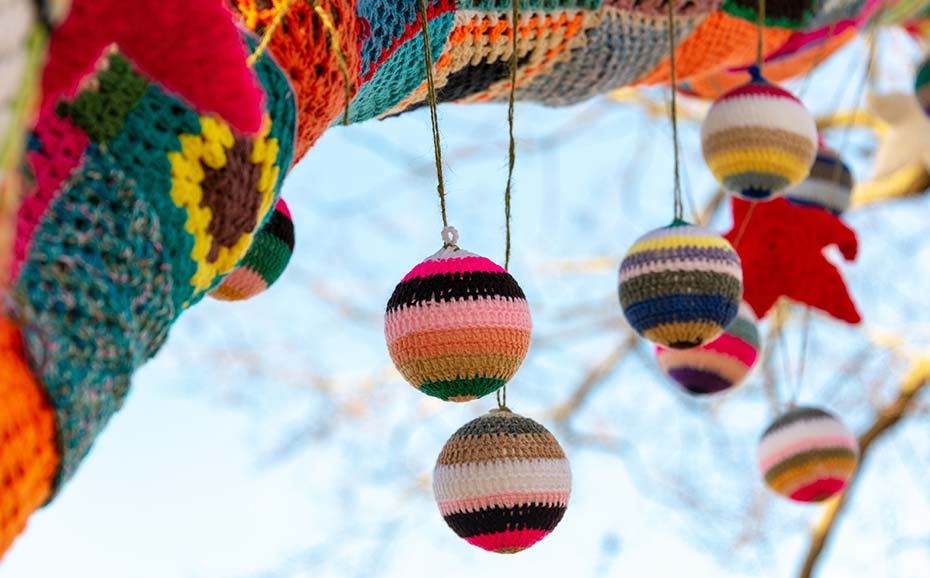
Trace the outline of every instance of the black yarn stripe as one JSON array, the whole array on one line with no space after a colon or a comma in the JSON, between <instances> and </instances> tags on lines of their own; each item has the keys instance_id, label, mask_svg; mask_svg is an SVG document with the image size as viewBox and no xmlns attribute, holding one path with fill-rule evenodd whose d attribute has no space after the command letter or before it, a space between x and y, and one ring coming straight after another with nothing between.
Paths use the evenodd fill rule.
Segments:
<instances>
[{"instance_id":1,"label":"black yarn stripe","mask_svg":"<svg viewBox=\"0 0 930 578\"><path fill-rule=\"evenodd\" d=\"M566 510L565 506L547 506L530 504L511 509L507 508L495 508L473 512L451 514L444 517L445 521L456 534L463 538L486 534L500 533L510 530L519 530L528 529L552 531L561 520Z\"/></svg>"},{"instance_id":2,"label":"black yarn stripe","mask_svg":"<svg viewBox=\"0 0 930 578\"><path fill-rule=\"evenodd\" d=\"M835 421L836 419L833 415L821 409L809 407L799 407L781 416L765 430L763 437L768 435L778 430L782 429L798 422L805 421L822 420L826 419Z\"/></svg>"},{"instance_id":3,"label":"black yarn stripe","mask_svg":"<svg viewBox=\"0 0 930 578\"><path fill-rule=\"evenodd\" d=\"M456 272L411 279L401 283L397 286L387 305L388 313L403 306L411 306L433 301L440 302L447 302L455 300L497 296L515 299L525 299L524 293L513 277L505 272Z\"/></svg>"},{"instance_id":4,"label":"black yarn stripe","mask_svg":"<svg viewBox=\"0 0 930 578\"><path fill-rule=\"evenodd\" d=\"M275 211L263 227L263 232L270 234L284 242L293 251L295 243L295 236L293 224L291 220L281 212Z\"/></svg>"}]
</instances>

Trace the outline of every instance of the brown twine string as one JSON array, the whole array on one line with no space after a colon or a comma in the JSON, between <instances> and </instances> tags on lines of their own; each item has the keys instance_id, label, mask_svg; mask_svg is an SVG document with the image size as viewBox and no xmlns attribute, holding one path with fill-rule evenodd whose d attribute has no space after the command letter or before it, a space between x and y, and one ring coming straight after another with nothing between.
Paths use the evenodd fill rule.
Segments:
<instances>
[{"instance_id":1,"label":"brown twine string","mask_svg":"<svg viewBox=\"0 0 930 578\"><path fill-rule=\"evenodd\" d=\"M670 49L670 77L671 103L670 112L673 136L674 158L674 221L683 221L684 210L682 196L680 170L680 158L677 116L677 82L676 59L676 38L673 0L667 0L668 12L668 33Z\"/></svg>"},{"instance_id":2,"label":"brown twine string","mask_svg":"<svg viewBox=\"0 0 930 578\"><path fill-rule=\"evenodd\" d=\"M516 156L516 150L514 132L514 117L516 93L518 58L518 41L520 10L519 0L512 0L512 52L510 62L510 88L508 108L509 148L509 158L508 175L505 193L505 225L506 235L505 258L505 270L509 270L509 266L511 254L511 204L512 182ZM505 383L497 392L497 401L499 409L507 410L507 384Z\"/></svg>"},{"instance_id":3,"label":"brown twine string","mask_svg":"<svg viewBox=\"0 0 930 578\"><path fill-rule=\"evenodd\" d=\"M761 74L763 69L764 59L763 33L765 25L766 7L766 0L758 0L757 21L757 65Z\"/></svg>"},{"instance_id":4,"label":"brown twine string","mask_svg":"<svg viewBox=\"0 0 930 578\"><path fill-rule=\"evenodd\" d=\"M428 102L430 111L434 145L434 150L437 178L437 190L439 197L443 226L448 227L443 171L440 133L438 124L437 103L437 98L433 74L433 62L429 36L426 0L419 0L422 25L425 63L428 93Z\"/></svg>"}]
</instances>

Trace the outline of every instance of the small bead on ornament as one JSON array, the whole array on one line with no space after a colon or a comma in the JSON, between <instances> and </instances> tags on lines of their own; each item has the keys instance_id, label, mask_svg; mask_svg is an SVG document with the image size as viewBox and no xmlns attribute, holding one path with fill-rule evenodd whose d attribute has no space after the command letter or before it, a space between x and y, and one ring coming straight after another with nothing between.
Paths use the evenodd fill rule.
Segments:
<instances>
[{"instance_id":1,"label":"small bead on ornament","mask_svg":"<svg viewBox=\"0 0 930 578\"><path fill-rule=\"evenodd\" d=\"M715 394L734 388L743 382L754 366L758 358L760 339L756 317L748 305L742 302L736 318L727 328L724 334L713 341L692 349L678 350L657 346L656 353L658 364L666 374L688 392L695 395Z\"/></svg>"},{"instance_id":2,"label":"small bead on ornament","mask_svg":"<svg viewBox=\"0 0 930 578\"><path fill-rule=\"evenodd\" d=\"M799 407L790 410L775 421L763 434L758 449L759 470L769 487L778 494L795 501L809 503L820 502L838 494L843 490L854 473L857 466L859 452L857 440L848 427L839 419L827 411L810 407Z\"/></svg>"},{"instance_id":3,"label":"small bead on ornament","mask_svg":"<svg viewBox=\"0 0 930 578\"><path fill-rule=\"evenodd\" d=\"M742 294L742 270L739 256L727 240L711 230L677 220L670 225L653 231L637 240L622 261L619 272L619 298L626 319L639 334L656 344L675 349L688 349L710 342L719 337L736 317Z\"/></svg>"},{"instance_id":4,"label":"small bead on ornament","mask_svg":"<svg viewBox=\"0 0 930 578\"><path fill-rule=\"evenodd\" d=\"M270 218L256 235L251 246L243 259L237 266L210 295L217 300L230 301L247 300L265 291L278 280L285 270L293 252L295 241L294 225L288 208L284 200L280 198Z\"/></svg>"},{"instance_id":5,"label":"small bead on ornament","mask_svg":"<svg viewBox=\"0 0 930 578\"><path fill-rule=\"evenodd\" d=\"M454 532L471 544L492 552L511 554L527 549L551 533L561 520L567 508L571 490L571 468L563 450L557 440L545 427L534 421L503 408L492 411L460 428L446 443L437 461L433 477L433 492L443 518Z\"/></svg>"},{"instance_id":6,"label":"small bead on ornament","mask_svg":"<svg viewBox=\"0 0 930 578\"><path fill-rule=\"evenodd\" d=\"M702 124L701 133L704 158L715 177L728 193L748 200L763 201L781 195L787 189L802 182L808 175L816 155L818 139L815 120L803 104L789 92L765 80L756 66L749 69L753 78L750 82L732 90L715 101Z\"/></svg>"},{"instance_id":7,"label":"small bead on ornament","mask_svg":"<svg viewBox=\"0 0 930 578\"><path fill-rule=\"evenodd\" d=\"M405 379L423 393L447 401L468 401L493 393L510 380L521 365L529 349L532 322L525 295L515 279L504 269L490 260L463 250L457 246L458 233L450 226L443 231L444 247L412 269L396 287L388 303L385 318L385 335L391 359Z\"/></svg>"},{"instance_id":8,"label":"small bead on ornament","mask_svg":"<svg viewBox=\"0 0 930 578\"><path fill-rule=\"evenodd\" d=\"M815 162L807 179L800 184L788 190L785 196L789 202L800 205L818 207L838 216L845 212L850 206L854 181L850 168L846 165L838 153L825 145L821 144Z\"/></svg>"}]
</instances>

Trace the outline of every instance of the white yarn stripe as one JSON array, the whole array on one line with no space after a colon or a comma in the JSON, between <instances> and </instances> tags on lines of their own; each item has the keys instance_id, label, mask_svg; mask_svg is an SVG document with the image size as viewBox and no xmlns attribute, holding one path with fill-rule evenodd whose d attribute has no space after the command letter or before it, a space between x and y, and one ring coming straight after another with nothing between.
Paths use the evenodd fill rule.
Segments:
<instances>
[{"instance_id":1,"label":"white yarn stripe","mask_svg":"<svg viewBox=\"0 0 930 578\"><path fill-rule=\"evenodd\" d=\"M707 237L718 238L720 235L713 231L704 227L693 225L683 225L672 227L665 227L653 230L641 236L634 245L644 241L649 241L673 237L696 238L705 238Z\"/></svg>"},{"instance_id":2,"label":"white yarn stripe","mask_svg":"<svg viewBox=\"0 0 930 578\"><path fill-rule=\"evenodd\" d=\"M804 106L788 98L757 97L750 96L725 100L715 104L702 124L701 131L702 141L716 133L735 128L751 128L758 127L783 130L805 137L816 146L817 140L816 124L812 116Z\"/></svg>"},{"instance_id":3,"label":"white yarn stripe","mask_svg":"<svg viewBox=\"0 0 930 578\"><path fill-rule=\"evenodd\" d=\"M815 450L821 450L835 448L846 448L858 453L857 443L853 440L844 436L838 437L828 437L818 438L814 440L804 440L792 445L786 445L782 447L780 451L770 453L761 458L759 463L760 471L766 472L775 465L793 456Z\"/></svg>"},{"instance_id":4,"label":"white yarn stripe","mask_svg":"<svg viewBox=\"0 0 930 578\"><path fill-rule=\"evenodd\" d=\"M14 115L12 109L13 102L22 89L22 82L28 61L27 38L32 28L34 20L34 9L33 2L26 0L0 1L0 137L6 138Z\"/></svg>"},{"instance_id":5,"label":"white yarn stripe","mask_svg":"<svg viewBox=\"0 0 930 578\"><path fill-rule=\"evenodd\" d=\"M473 499L484 496L515 493L568 493L571 489L571 474L570 465L567 459L507 459L484 462L477 462L447 465L437 465L434 471L433 488L435 499L439 502Z\"/></svg>"},{"instance_id":6,"label":"white yarn stripe","mask_svg":"<svg viewBox=\"0 0 930 578\"><path fill-rule=\"evenodd\" d=\"M766 461L769 456L783 452L784 450L802 442L824 438L834 439L839 438L846 438L849 442L846 447L857 450L857 443L853 434L843 423L833 419L824 417L795 423L764 437L760 442L758 449L758 454L760 461Z\"/></svg>"},{"instance_id":7,"label":"white yarn stripe","mask_svg":"<svg viewBox=\"0 0 930 578\"><path fill-rule=\"evenodd\" d=\"M571 492L566 491L562 492L547 492L513 493L483 496L460 500L438 501L439 510L443 516L456 513L472 512L495 507L510 508L531 503L539 505L567 507Z\"/></svg>"},{"instance_id":8,"label":"white yarn stripe","mask_svg":"<svg viewBox=\"0 0 930 578\"><path fill-rule=\"evenodd\" d=\"M462 249L457 249L453 247L445 247L444 247L432 255L426 258L425 261L434 261L450 259L473 257L477 257L477 255Z\"/></svg>"},{"instance_id":9,"label":"white yarn stripe","mask_svg":"<svg viewBox=\"0 0 930 578\"><path fill-rule=\"evenodd\" d=\"M741 280L742 276L742 268L734 263L713 260L693 259L669 259L660 261L653 261L621 270L619 276L619 281L622 283L634 278L647 274L675 271L699 271L726 274Z\"/></svg>"}]
</instances>

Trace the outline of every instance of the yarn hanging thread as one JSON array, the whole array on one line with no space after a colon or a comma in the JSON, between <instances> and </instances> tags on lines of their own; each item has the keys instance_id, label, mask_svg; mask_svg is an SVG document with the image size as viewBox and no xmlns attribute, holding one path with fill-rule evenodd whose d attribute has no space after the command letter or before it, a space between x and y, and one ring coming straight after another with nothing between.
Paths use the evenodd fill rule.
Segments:
<instances>
[{"instance_id":1,"label":"yarn hanging thread","mask_svg":"<svg viewBox=\"0 0 930 578\"><path fill-rule=\"evenodd\" d=\"M677 220L670 225L654 230L637 240L621 262L619 273L619 298L626 319L639 334L658 345L674 349L688 349L710 342L719 337L736 317L743 291L741 262L736 252L727 240L709 229Z\"/></svg>"},{"instance_id":2,"label":"yarn hanging thread","mask_svg":"<svg viewBox=\"0 0 930 578\"><path fill-rule=\"evenodd\" d=\"M715 101L702 124L701 133L703 155L712 173L728 193L748 200L762 201L777 197L790 187L800 184L809 174L816 157L818 138L814 118L801 102L789 92L765 80L758 67L750 67L751 81L730 91Z\"/></svg>"},{"instance_id":3,"label":"yarn hanging thread","mask_svg":"<svg viewBox=\"0 0 930 578\"><path fill-rule=\"evenodd\" d=\"M758 449L759 470L769 488L780 495L794 501L807 503L820 502L841 493L856 470L859 452L857 440L849 428L837 417L822 409L810 407L799 407L790 410L778 418L762 435Z\"/></svg>"},{"instance_id":4,"label":"yarn hanging thread","mask_svg":"<svg viewBox=\"0 0 930 578\"><path fill-rule=\"evenodd\" d=\"M529 308L522 290L514 278L504 269L490 260L460 249L456 244L458 233L451 227L447 229L443 248L412 269L397 286L388 302L385 318L385 335L389 352L397 368L407 381L427 395L450 401L469 401L496 391L513 377L528 352L532 325Z\"/></svg>"},{"instance_id":5,"label":"yarn hanging thread","mask_svg":"<svg viewBox=\"0 0 930 578\"><path fill-rule=\"evenodd\" d=\"M667 375L690 394L699 395L715 394L729 390L741 384L749 374L757 361L760 347L760 338L756 317L748 305L742 302L737 316L726 329L725 333L713 341L692 349L680 350L657 346L656 355L658 364Z\"/></svg>"},{"instance_id":6,"label":"yarn hanging thread","mask_svg":"<svg viewBox=\"0 0 930 578\"><path fill-rule=\"evenodd\" d=\"M844 162L839 153L825 145L821 145L817 153L816 159L809 175L802 183L788 190L785 195L786 199L793 204L816 207L823 209L837 216L842 215L850 206L854 182L852 173L848 165Z\"/></svg>"},{"instance_id":7,"label":"yarn hanging thread","mask_svg":"<svg viewBox=\"0 0 930 578\"><path fill-rule=\"evenodd\" d=\"M438 458L433 475L433 493L441 514L450 528L469 543L488 551L505 554L517 553L531 547L553 531L566 512L571 490L571 467L562 448L554 436L541 424L503 409L497 409L464 425L447 442Z\"/></svg>"},{"instance_id":8,"label":"yarn hanging thread","mask_svg":"<svg viewBox=\"0 0 930 578\"><path fill-rule=\"evenodd\" d=\"M295 241L295 233L291 215L284 200L280 198L272 215L255 237L254 241L243 259L218 287L209 294L213 298L224 301L237 301L246 300L264 292L279 279L285 270L293 253Z\"/></svg>"}]
</instances>

